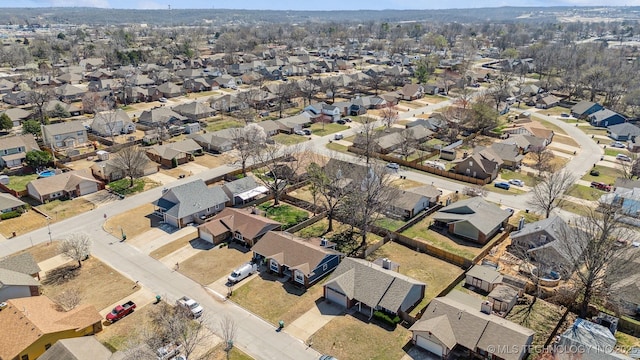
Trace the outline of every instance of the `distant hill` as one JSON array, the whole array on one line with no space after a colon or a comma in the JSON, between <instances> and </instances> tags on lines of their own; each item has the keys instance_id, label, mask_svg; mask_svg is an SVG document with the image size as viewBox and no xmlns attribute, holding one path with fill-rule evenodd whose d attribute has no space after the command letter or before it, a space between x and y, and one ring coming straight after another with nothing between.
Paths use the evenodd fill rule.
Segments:
<instances>
[{"instance_id":1,"label":"distant hill","mask_svg":"<svg viewBox=\"0 0 640 360\"><path fill-rule=\"evenodd\" d=\"M239 24L268 23L345 22L385 21L389 22L406 21L457 22L474 22L495 21L500 22L511 21L525 22L529 21L544 22L555 22L558 16L565 16L577 13L597 15L592 11L596 8L580 7L510 7L436 10L379 10L339 11L284 11L209 9L138 10L109 9L74 7L62 8L0 8L0 24L39 25L43 26L55 23L101 25L144 23L152 25L190 25L212 23L217 25L235 23ZM628 18L630 14L637 14L636 19L640 17L640 7L615 7L607 9L609 18L618 11L621 18Z\"/></svg>"}]
</instances>

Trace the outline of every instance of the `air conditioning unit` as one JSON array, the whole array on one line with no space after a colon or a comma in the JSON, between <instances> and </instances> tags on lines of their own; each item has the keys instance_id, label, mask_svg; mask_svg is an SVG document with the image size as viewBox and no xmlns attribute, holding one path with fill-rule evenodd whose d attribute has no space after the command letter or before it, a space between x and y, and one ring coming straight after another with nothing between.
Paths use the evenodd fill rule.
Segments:
<instances>
[{"instance_id":1,"label":"air conditioning unit","mask_svg":"<svg viewBox=\"0 0 640 360\"><path fill-rule=\"evenodd\" d=\"M5 302L1 302L0 305L0 310L2 310L8 306L9 305Z\"/></svg>"}]
</instances>

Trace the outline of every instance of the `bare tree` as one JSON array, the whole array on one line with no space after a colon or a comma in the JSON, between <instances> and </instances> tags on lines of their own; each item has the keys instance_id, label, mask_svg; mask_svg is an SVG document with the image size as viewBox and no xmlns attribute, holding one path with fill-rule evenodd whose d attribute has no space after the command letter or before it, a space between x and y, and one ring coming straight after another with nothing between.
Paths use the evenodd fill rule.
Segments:
<instances>
[{"instance_id":1,"label":"bare tree","mask_svg":"<svg viewBox=\"0 0 640 360\"><path fill-rule=\"evenodd\" d=\"M145 150L136 145L123 148L114 154L111 161L112 165L123 172L124 176L129 177L130 181L130 187L134 187L134 180L139 177L143 176L145 167L146 167L150 160L146 155Z\"/></svg>"},{"instance_id":2,"label":"bare tree","mask_svg":"<svg viewBox=\"0 0 640 360\"><path fill-rule=\"evenodd\" d=\"M296 84L292 82L287 82L289 83L280 84L277 88L275 95L278 103L279 113L279 117L282 118L283 109L285 104L289 103L293 97L297 94L298 88Z\"/></svg>"},{"instance_id":3,"label":"bare tree","mask_svg":"<svg viewBox=\"0 0 640 360\"><path fill-rule=\"evenodd\" d=\"M539 176L544 172L551 171L553 170L551 161L555 158L555 156L552 151L548 149L544 146L533 146L529 151L529 152L533 158L534 164L531 166L538 171Z\"/></svg>"},{"instance_id":4,"label":"bare tree","mask_svg":"<svg viewBox=\"0 0 640 360\"><path fill-rule=\"evenodd\" d=\"M29 92L27 99L28 102L34 105L34 113L35 117L39 120L41 124L46 124L46 113L44 109L46 104L55 97L54 96L52 89L48 87L40 87Z\"/></svg>"},{"instance_id":5,"label":"bare tree","mask_svg":"<svg viewBox=\"0 0 640 360\"><path fill-rule=\"evenodd\" d=\"M331 97L331 103L334 103L337 92L339 88L339 84L334 80L329 78L325 80L322 84L321 89L325 94L327 97Z\"/></svg>"},{"instance_id":6,"label":"bare tree","mask_svg":"<svg viewBox=\"0 0 640 360\"><path fill-rule=\"evenodd\" d=\"M104 130L106 130L111 139L115 144L115 139L122 129L125 123L125 118L128 118L127 113L120 109L115 109L111 106L105 103L104 103L98 107L94 116L94 122L96 121L101 122L104 126Z\"/></svg>"},{"instance_id":7,"label":"bare tree","mask_svg":"<svg viewBox=\"0 0 640 360\"><path fill-rule=\"evenodd\" d=\"M92 241L88 234L82 233L76 233L72 234L61 242L59 246L59 251L65 256L73 260L78 262L78 268L82 267L82 261L86 259L90 254L90 250Z\"/></svg>"},{"instance_id":8,"label":"bare tree","mask_svg":"<svg viewBox=\"0 0 640 360\"><path fill-rule=\"evenodd\" d=\"M388 128L390 128L398 119L398 112L395 106L391 104L386 105L381 111L381 115L383 122L386 126Z\"/></svg>"},{"instance_id":9,"label":"bare tree","mask_svg":"<svg viewBox=\"0 0 640 360\"><path fill-rule=\"evenodd\" d=\"M319 159L314 159L312 163L307 167L307 172L309 179L315 190L321 197L327 210L328 227L325 233L333 231L333 220L335 217L336 210L343 201L347 190L343 185L345 181L344 173L348 169L342 170L340 162L329 163L325 164ZM329 165L336 164L336 166Z\"/></svg>"},{"instance_id":10,"label":"bare tree","mask_svg":"<svg viewBox=\"0 0 640 360\"><path fill-rule=\"evenodd\" d=\"M265 144L267 136L263 128L256 124L250 124L242 128L238 128L232 129L232 139L239 154L243 175L246 175L246 164L249 159L257 156Z\"/></svg>"},{"instance_id":11,"label":"bare tree","mask_svg":"<svg viewBox=\"0 0 640 360\"><path fill-rule=\"evenodd\" d=\"M357 147L364 151L361 155L365 160L365 164L369 166L372 157L374 157L377 152L378 148L378 140L381 133L375 129L375 119L366 116L362 118L362 125L356 139L358 143Z\"/></svg>"},{"instance_id":12,"label":"bare tree","mask_svg":"<svg viewBox=\"0 0 640 360\"><path fill-rule=\"evenodd\" d=\"M206 315L193 320L190 310L179 306L171 306L164 302L158 303L150 313L150 330L145 340L151 349L155 349L165 346L174 344L181 347L181 351L186 359L193 359L194 353L206 343L206 341L212 334L205 326L205 319Z\"/></svg>"},{"instance_id":13,"label":"bare tree","mask_svg":"<svg viewBox=\"0 0 640 360\"><path fill-rule=\"evenodd\" d=\"M69 311L73 309L79 305L82 299L82 294L79 288L75 287L71 287L73 288L69 288L58 294L52 299L63 311Z\"/></svg>"},{"instance_id":14,"label":"bare tree","mask_svg":"<svg viewBox=\"0 0 640 360\"><path fill-rule=\"evenodd\" d=\"M640 160L636 153L629 153L629 157L630 161L627 161L620 159L617 160L619 172L622 178L628 179L632 179L640 175Z\"/></svg>"},{"instance_id":15,"label":"bare tree","mask_svg":"<svg viewBox=\"0 0 640 360\"><path fill-rule=\"evenodd\" d=\"M401 141L398 151L402 156L402 159L406 161L409 156L415 149L418 145L418 141L416 139L414 135L414 129L408 128L401 132L400 131Z\"/></svg>"},{"instance_id":16,"label":"bare tree","mask_svg":"<svg viewBox=\"0 0 640 360\"><path fill-rule=\"evenodd\" d=\"M587 318L590 303L606 295L613 283L617 280L627 277L632 266L636 266L632 261L636 254L628 245L637 240L637 234L622 222L623 216L616 207L601 203L598 209L586 208L587 215L576 218L574 226L570 228L568 236L562 236L564 240L562 248L574 260L573 268L574 272L573 281L575 297L578 302L580 317ZM620 240L626 242L621 244Z\"/></svg>"},{"instance_id":17,"label":"bare tree","mask_svg":"<svg viewBox=\"0 0 640 360\"><path fill-rule=\"evenodd\" d=\"M320 89L317 81L313 79L307 79L300 82L298 86L304 100L304 105L310 104L313 98Z\"/></svg>"},{"instance_id":18,"label":"bare tree","mask_svg":"<svg viewBox=\"0 0 640 360\"><path fill-rule=\"evenodd\" d=\"M367 83L370 88L370 89L374 90L375 95L378 95L379 90L384 87L385 83L385 77L380 74L376 72L370 73L370 77L371 78L367 79Z\"/></svg>"},{"instance_id":19,"label":"bare tree","mask_svg":"<svg viewBox=\"0 0 640 360\"><path fill-rule=\"evenodd\" d=\"M540 176L536 184L531 191L531 198L529 203L533 208L544 212L546 219L550 216L551 211L556 208L561 206L564 201L563 194L574 184L576 179L575 175L564 169L564 170L544 173Z\"/></svg>"},{"instance_id":20,"label":"bare tree","mask_svg":"<svg viewBox=\"0 0 640 360\"><path fill-rule=\"evenodd\" d=\"M286 147L276 143L272 144L265 144L259 152L253 154L254 163L258 164L262 167L257 177L270 191L274 198L274 206L278 206L280 197L286 188L297 180L298 174L303 165L303 161L299 161L305 156L298 154L302 152L303 148L300 144Z\"/></svg>"},{"instance_id":21,"label":"bare tree","mask_svg":"<svg viewBox=\"0 0 640 360\"><path fill-rule=\"evenodd\" d=\"M235 339L237 331L237 325L235 321L231 317L227 316L223 316L220 320L219 324L221 329L222 336L225 344L225 349L227 360L231 359L230 358L230 352L233 347L233 343Z\"/></svg>"}]
</instances>

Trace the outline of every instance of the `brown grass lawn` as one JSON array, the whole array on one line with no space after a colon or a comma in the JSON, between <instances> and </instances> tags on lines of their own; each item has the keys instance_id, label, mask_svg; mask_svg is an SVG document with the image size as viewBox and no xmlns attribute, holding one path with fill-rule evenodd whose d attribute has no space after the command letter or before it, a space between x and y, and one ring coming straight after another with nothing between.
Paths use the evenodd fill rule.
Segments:
<instances>
[{"instance_id":1,"label":"brown grass lawn","mask_svg":"<svg viewBox=\"0 0 640 360\"><path fill-rule=\"evenodd\" d=\"M148 320L149 315L154 306L153 303L144 307L137 309L131 314L113 324L109 324L108 322L103 322L103 330L99 333L96 336L98 340L113 352L120 350L125 350L129 344L129 341L135 341L137 335Z\"/></svg>"},{"instance_id":2,"label":"brown grass lawn","mask_svg":"<svg viewBox=\"0 0 640 360\"><path fill-rule=\"evenodd\" d=\"M60 221L89 211L95 208L94 204L82 198L77 198L69 200L56 200L37 206L37 208L51 217L51 221L54 222Z\"/></svg>"},{"instance_id":3,"label":"brown grass lawn","mask_svg":"<svg viewBox=\"0 0 640 360\"><path fill-rule=\"evenodd\" d=\"M328 227L328 219L325 218L295 233L295 235L305 238L319 237L323 236L329 239L333 236L349 230L350 226L342 223L334 219L333 222L333 231L328 233L324 233ZM377 235L372 233L367 233L367 243L370 244L376 243L382 239L381 237ZM358 236L358 242L362 239Z\"/></svg>"},{"instance_id":4,"label":"brown grass lawn","mask_svg":"<svg viewBox=\"0 0 640 360\"><path fill-rule=\"evenodd\" d=\"M272 324L277 324L279 320L284 320L285 324L289 324L314 306L316 301L323 296L323 289L322 284L328 277L321 280L310 288L305 290L294 286L288 283L283 284L275 275L262 271L261 274L242 286L234 290L231 300L250 311L260 316Z\"/></svg>"},{"instance_id":5,"label":"brown grass lawn","mask_svg":"<svg viewBox=\"0 0 640 360\"><path fill-rule=\"evenodd\" d=\"M579 148L580 146L573 138L564 135L558 134L553 137L553 142L555 143L559 143Z\"/></svg>"},{"instance_id":6,"label":"brown grass lawn","mask_svg":"<svg viewBox=\"0 0 640 360\"><path fill-rule=\"evenodd\" d=\"M187 245L189 244L189 242L198 238L198 234L196 231L195 233L184 236L169 243L151 252L149 255L150 256L155 259L160 259Z\"/></svg>"},{"instance_id":7,"label":"brown grass lawn","mask_svg":"<svg viewBox=\"0 0 640 360\"><path fill-rule=\"evenodd\" d=\"M36 245L16 253L16 254L29 253L31 254L36 262L41 262L48 259L60 254L58 247L59 241L55 240L50 244L47 242Z\"/></svg>"},{"instance_id":8,"label":"brown grass lawn","mask_svg":"<svg viewBox=\"0 0 640 360\"><path fill-rule=\"evenodd\" d=\"M40 214L32 210L30 210L23 214L19 217L0 221L0 233L7 238L12 236L13 232L16 232L16 235L21 235L46 226L47 222L46 218Z\"/></svg>"},{"instance_id":9,"label":"brown grass lawn","mask_svg":"<svg viewBox=\"0 0 640 360\"><path fill-rule=\"evenodd\" d=\"M314 202L313 196L310 190L311 186L309 185L304 187L303 187L290 192L287 194L289 195L308 202L313 204ZM321 194L316 194L316 205L321 206L325 206L326 202Z\"/></svg>"},{"instance_id":10,"label":"brown grass lawn","mask_svg":"<svg viewBox=\"0 0 640 360\"><path fill-rule=\"evenodd\" d=\"M403 179L396 179L392 181L391 180L391 185L398 188L402 190L409 189L422 186L426 184L420 182L411 180Z\"/></svg>"},{"instance_id":11,"label":"brown grass lawn","mask_svg":"<svg viewBox=\"0 0 640 360\"><path fill-rule=\"evenodd\" d=\"M328 354L342 360L355 360L366 359L375 360L398 359L402 358L404 354L403 346L410 340L411 336L410 332L402 326L397 326L395 330L389 331L374 323L367 323L348 315L336 317L312 336L313 347L321 353Z\"/></svg>"},{"instance_id":12,"label":"brown grass lawn","mask_svg":"<svg viewBox=\"0 0 640 360\"><path fill-rule=\"evenodd\" d=\"M559 156L554 156L552 160L550 162L551 166L557 169L561 169L570 160L566 158ZM523 164L528 166L532 166L536 164L533 154L529 153L524 157L523 162Z\"/></svg>"},{"instance_id":13,"label":"brown grass lawn","mask_svg":"<svg viewBox=\"0 0 640 360\"><path fill-rule=\"evenodd\" d=\"M378 249L367 258L372 261L379 258L387 258L400 265L399 272L427 284L425 296L422 302L416 306L412 312L414 314L427 305L429 301L437 296L442 291L456 278L464 271L461 268L426 254L417 252L402 245L394 242L389 242Z\"/></svg>"},{"instance_id":14,"label":"brown grass lawn","mask_svg":"<svg viewBox=\"0 0 640 360\"><path fill-rule=\"evenodd\" d=\"M62 292L74 288L80 289L82 295L82 299L81 303L94 305L98 311L131 294L137 290L133 288L134 282L126 278L110 267L93 257L83 262L82 267L77 270L77 276L61 284L47 284L46 278L43 282L43 294L53 298Z\"/></svg>"},{"instance_id":15,"label":"brown grass lawn","mask_svg":"<svg viewBox=\"0 0 640 360\"><path fill-rule=\"evenodd\" d=\"M199 165L204 166L208 168L215 168L219 166L227 164L234 161L230 155L217 155L205 154L201 156L196 156L194 162Z\"/></svg>"},{"instance_id":16,"label":"brown grass lawn","mask_svg":"<svg viewBox=\"0 0 640 360\"><path fill-rule=\"evenodd\" d=\"M534 113L533 115L533 119L532 120L539 122L542 126L549 130L553 130L556 135L560 134L563 135L567 135L565 131L558 126L550 122L539 117ZM555 140L555 135L554 138Z\"/></svg>"},{"instance_id":17,"label":"brown grass lawn","mask_svg":"<svg viewBox=\"0 0 640 360\"><path fill-rule=\"evenodd\" d=\"M469 259L473 259L481 251L482 247L481 245L455 238L450 238L428 228L432 221L431 215L403 232L403 235L413 238L422 240L432 245L459 255Z\"/></svg>"},{"instance_id":18,"label":"brown grass lawn","mask_svg":"<svg viewBox=\"0 0 640 360\"><path fill-rule=\"evenodd\" d=\"M104 229L116 237L121 237L121 227L129 239L150 230L153 224L154 225L161 220L157 217L152 215L154 207L152 204L145 204L121 214L108 218L104 225Z\"/></svg>"},{"instance_id":19,"label":"brown grass lawn","mask_svg":"<svg viewBox=\"0 0 640 360\"><path fill-rule=\"evenodd\" d=\"M529 305L515 305L506 318L507 319L532 330L535 331L533 342L534 348L542 347L559 321L562 315L562 310L557 306L540 299L537 299L533 307L529 312ZM531 297L527 296L530 301Z\"/></svg>"},{"instance_id":20,"label":"brown grass lawn","mask_svg":"<svg viewBox=\"0 0 640 360\"><path fill-rule=\"evenodd\" d=\"M189 171L184 169L179 166L175 168L167 168L161 167L159 172L172 177L173 177L177 179L180 175L189 176Z\"/></svg>"},{"instance_id":21,"label":"brown grass lawn","mask_svg":"<svg viewBox=\"0 0 640 360\"><path fill-rule=\"evenodd\" d=\"M232 348L227 359L227 353L224 350L224 345L220 343L220 345L213 349L209 355L208 360L253 360L253 358L240 350L236 347Z\"/></svg>"},{"instance_id":22,"label":"brown grass lawn","mask_svg":"<svg viewBox=\"0 0 640 360\"><path fill-rule=\"evenodd\" d=\"M206 251L201 252L180 263L180 267L179 271L186 276L199 283L206 286L224 276L228 276L235 268L250 260L252 255L250 251L244 252L240 251L241 247L237 247L233 245L229 247L216 248Z\"/></svg>"}]
</instances>

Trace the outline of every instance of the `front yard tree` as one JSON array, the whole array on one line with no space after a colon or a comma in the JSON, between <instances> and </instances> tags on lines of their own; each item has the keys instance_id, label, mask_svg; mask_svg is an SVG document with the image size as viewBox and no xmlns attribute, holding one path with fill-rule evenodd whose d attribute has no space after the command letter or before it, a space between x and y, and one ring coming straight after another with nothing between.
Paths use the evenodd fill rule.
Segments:
<instances>
[{"instance_id":1,"label":"front yard tree","mask_svg":"<svg viewBox=\"0 0 640 360\"><path fill-rule=\"evenodd\" d=\"M533 146L529 152L532 157L534 162L532 167L537 170L540 175L544 172L551 171L553 170L552 161L555 157L552 151L548 149L544 146Z\"/></svg>"},{"instance_id":2,"label":"front yard tree","mask_svg":"<svg viewBox=\"0 0 640 360\"><path fill-rule=\"evenodd\" d=\"M13 122L9 116L5 113L2 113L0 116L0 130L11 130L13 126Z\"/></svg>"},{"instance_id":3,"label":"front yard tree","mask_svg":"<svg viewBox=\"0 0 640 360\"><path fill-rule=\"evenodd\" d=\"M237 326L236 322L232 318L228 316L224 316L219 323L222 335L225 346L224 351L225 349L227 360L231 359L230 358L230 352L233 348L233 344L235 340L237 332Z\"/></svg>"},{"instance_id":4,"label":"front yard tree","mask_svg":"<svg viewBox=\"0 0 640 360\"><path fill-rule=\"evenodd\" d=\"M25 156L25 160L28 165L33 168L39 168L45 166L49 164L53 161L53 157L50 153L46 151L36 150L32 150L27 152Z\"/></svg>"},{"instance_id":5,"label":"front yard tree","mask_svg":"<svg viewBox=\"0 0 640 360\"><path fill-rule=\"evenodd\" d=\"M246 176L246 165L248 160L253 157L257 156L260 151L264 148L267 136L263 128L256 124L251 123L243 128L236 128L232 130L232 140L234 141L234 145L239 155L242 169L242 173Z\"/></svg>"},{"instance_id":6,"label":"front yard tree","mask_svg":"<svg viewBox=\"0 0 640 360\"><path fill-rule=\"evenodd\" d=\"M391 104L386 105L381 111L381 115L383 122L387 128L389 128L398 120L399 116L398 117L398 112L395 106Z\"/></svg>"},{"instance_id":7,"label":"front yard tree","mask_svg":"<svg viewBox=\"0 0 640 360\"><path fill-rule=\"evenodd\" d=\"M363 122L358 135L356 139L360 142L358 148L360 148L363 152L359 155L364 158L366 166L368 167L371 161L371 158L375 156L377 152L378 146L378 140L380 135L380 131L377 131L375 127L375 119L365 116L361 118Z\"/></svg>"},{"instance_id":8,"label":"front yard tree","mask_svg":"<svg viewBox=\"0 0 640 360\"><path fill-rule=\"evenodd\" d=\"M414 129L409 128L399 133L401 137L401 142L399 146L398 151L402 157L402 159L406 161L411 154L419 144L415 137L414 133Z\"/></svg>"},{"instance_id":9,"label":"front yard tree","mask_svg":"<svg viewBox=\"0 0 640 360\"><path fill-rule=\"evenodd\" d=\"M275 95L277 100L279 111L279 118L283 118L283 112L285 104L288 104L291 100L298 92L298 88L296 84L292 82L287 82L278 86Z\"/></svg>"},{"instance_id":10,"label":"front yard tree","mask_svg":"<svg viewBox=\"0 0 640 360\"><path fill-rule=\"evenodd\" d=\"M82 233L76 233L71 235L62 241L59 246L59 250L62 254L70 259L78 262L78 268L82 267L82 261L86 259L90 254L90 250L92 241L88 234Z\"/></svg>"},{"instance_id":11,"label":"front yard tree","mask_svg":"<svg viewBox=\"0 0 640 360\"><path fill-rule=\"evenodd\" d=\"M303 148L301 144L286 146L275 143L273 144L265 144L260 151L256 153L252 156L254 163L259 165L263 171L257 178L269 189L274 198L274 206L279 205L280 197L287 187L296 181L299 172L302 166L303 161L300 161L307 155L303 155Z\"/></svg>"},{"instance_id":12,"label":"front yard tree","mask_svg":"<svg viewBox=\"0 0 640 360\"><path fill-rule=\"evenodd\" d=\"M22 130L23 134L28 134L28 133L32 134L37 137L41 134L41 125L38 121L33 119L30 119L25 121L22 125L23 125Z\"/></svg>"},{"instance_id":13,"label":"front yard tree","mask_svg":"<svg viewBox=\"0 0 640 360\"><path fill-rule=\"evenodd\" d=\"M301 94L303 97L305 107L308 103L310 105L313 98L317 93L320 88L317 81L313 79L306 79L308 80L301 81L298 86Z\"/></svg>"},{"instance_id":14,"label":"front yard tree","mask_svg":"<svg viewBox=\"0 0 640 360\"><path fill-rule=\"evenodd\" d=\"M546 218L548 218L553 209L561 206L564 201L563 194L574 184L576 179L575 175L564 169L562 170L543 173L539 178L536 184L531 191L531 197L529 204L535 209L543 212Z\"/></svg>"},{"instance_id":15,"label":"front yard tree","mask_svg":"<svg viewBox=\"0 0 640 360\"><path fill-rule=\"evenodd\" d=\"M499 115L497 111L493 109L490 105L484 102L480 101L473 104L471 108L472 110L472 115L471 119L472 123L472 128L477 130L490 129L497 125Z\"/></svg>"},{"instance_id":16,"label":"front yard tree","mask_svg":"<svg viewBox=\"0 0 640 360\"><path fill-rule=\"evenodd\" d=\"M343 170L340 168L325 164L323 167L322 161L316 160L309 165L307 169L307 173L309 180L317 193L322 199L327 210L328 227L325 233L333 231L333 221L337 208L345 198L345 192L340 184L344 181Z\"/></svg>"},{"instance_id":17,"label":"front yard tree","mask_svg":"<svg viewBox=\"0 0 640 360\"><path fill-rule=\"evenodd\" d=\"M134 187L134 180L144 174L144 169L150 160L143 149L136 145L123 148L114 154L111 162L113 166L123 172L124 176L130 178L130 187Z\"/></svg>"}]
</instances>

